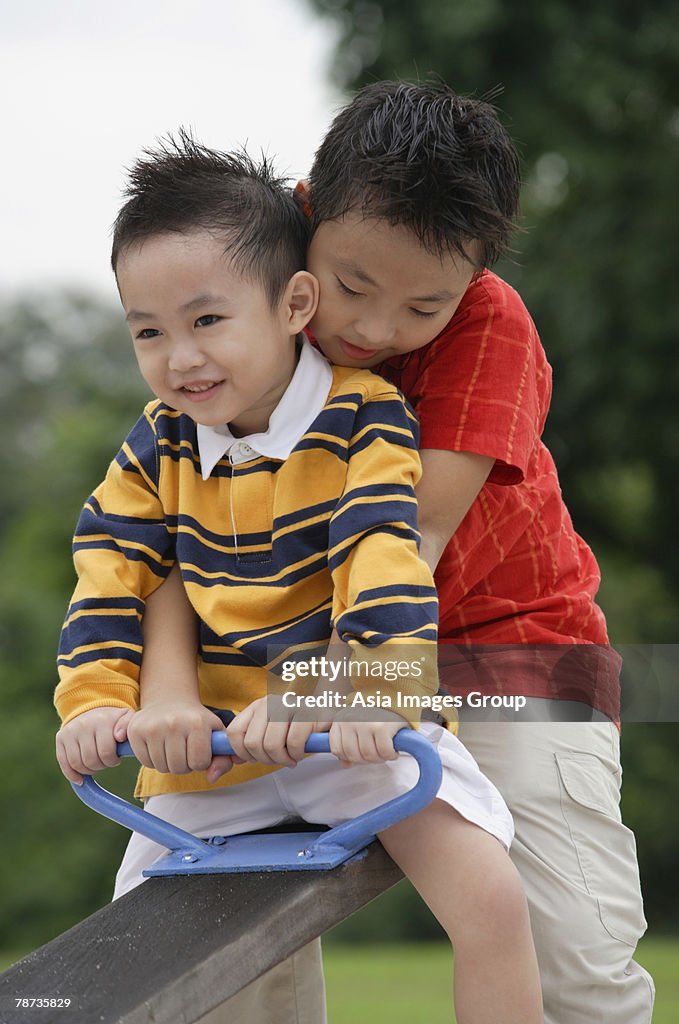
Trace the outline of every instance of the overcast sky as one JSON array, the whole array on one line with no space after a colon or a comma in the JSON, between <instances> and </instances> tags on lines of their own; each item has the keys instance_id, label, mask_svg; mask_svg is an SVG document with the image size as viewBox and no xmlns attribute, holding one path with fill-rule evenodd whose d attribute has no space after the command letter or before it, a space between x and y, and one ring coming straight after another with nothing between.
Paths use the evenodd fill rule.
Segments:
<instances>
[{"instance_id":1,"label":"overcast sky","mask_svg":"<svg viewBox=\"0 0 679 1024\"><path fill-rule=\"evenodd\" d=\"M254 156L264 149L283 173L301 177L308 169L314 151L341 98L329 84L327 72L334 40L331 27L309 11L303 0L45 0L5 4L0 19L0 93L3 98L3 153L0 165L0 291L6 295L19 289L67 284L85 285L114 300L116 295L108 264L111 224L119 204L125 168L142 148L178 125L190 126L201 141L226 150L246 143Z\"/></svg>"}]
</instances>

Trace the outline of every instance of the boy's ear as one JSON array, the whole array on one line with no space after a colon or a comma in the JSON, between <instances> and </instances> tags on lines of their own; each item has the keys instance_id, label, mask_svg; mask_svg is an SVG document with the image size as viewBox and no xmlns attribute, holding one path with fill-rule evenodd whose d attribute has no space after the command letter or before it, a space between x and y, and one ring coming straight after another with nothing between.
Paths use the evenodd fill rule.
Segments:
<instances>
[{"instance_id":1,"label":"boy's ear","mask_svg":"<svg viewBox=\"0 0 679 1024\"><path fill-rule=\"evenodd\" d=\"M311 196L310 184L308 180L304 179L298 181L294 189L293 194L294 199L298 205L302 210L306 217L310 219L312 215Z\"/></svg>"},{"instance_id":2,"label":"boy's ear","mask_svg":"<svg viewBox=\"0 0 679 1024\"><path fill-rule=\"evenodd\" d=\"M319 285L316 277L306 271L298 271L292 277L288 283L283 300L283 308L288 324L290 334L297 334L304 328L313 316L317 308L319 296Z\"/></svg>"}]
</instances>

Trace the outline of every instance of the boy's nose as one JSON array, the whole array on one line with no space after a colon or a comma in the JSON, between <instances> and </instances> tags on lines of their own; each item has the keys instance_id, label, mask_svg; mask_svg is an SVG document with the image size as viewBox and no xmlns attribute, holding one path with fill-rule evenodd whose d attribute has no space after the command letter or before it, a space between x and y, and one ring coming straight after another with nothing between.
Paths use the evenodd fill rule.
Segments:
<instances>
[{"instance_id":1,"label":"boy's nose","mask_svg":"<svg viewBox=\"0 0 679 1024\"><path fill-rule=\"evenodd\" d=\"M379 348L392 341L395 334L395 328L393 323L386 318L374 317L364 317L354 323L354 330L357 337L357 341L365 342L365 348Z\"/></svg>"},{"instance_id":2,"label":"boy's nose","mask_svg":"<svg viewBox=\"0 0 679 1024\"><path fill-rule=\"evenodd\" d=\"M173 345L170 353L168 365L171 370L178 372L184 373L189 370L203 366L205 363L205 357L200 348L190 341L179 341Z\"/></svg>"}]
</instances>

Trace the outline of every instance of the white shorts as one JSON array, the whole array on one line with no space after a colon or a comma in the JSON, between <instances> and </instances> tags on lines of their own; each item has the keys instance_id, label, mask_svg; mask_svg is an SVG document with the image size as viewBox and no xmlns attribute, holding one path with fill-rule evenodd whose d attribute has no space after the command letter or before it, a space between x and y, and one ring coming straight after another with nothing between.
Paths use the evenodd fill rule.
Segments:
<instances>
[{"instance_id":1,"label":"white shorts","mask_svg":"<svg viewBox=\"0 0 679 1024\"><path fill-rule=\"evenodd\" d=\"M284 768L243 784L195 793L164 794L148 798L144 806L148 811L202 838L253 831L296 819L333 826L355 817L412 788L418 779L418 766L410 755L402 754L395 760L377 764L359 764L343 769L332 754L316 754L306 758L294 768ZM514 834L512 818L499 791L481 772L472 756L455 736L437 724L422 721L419 731L439 750L444 775L436 798L449 804L466 819L494 836L508 849ZM142 871L168 851L140 834L133 833L116 878L114 900L144 881Z\"/></svg>"}]
</instances>

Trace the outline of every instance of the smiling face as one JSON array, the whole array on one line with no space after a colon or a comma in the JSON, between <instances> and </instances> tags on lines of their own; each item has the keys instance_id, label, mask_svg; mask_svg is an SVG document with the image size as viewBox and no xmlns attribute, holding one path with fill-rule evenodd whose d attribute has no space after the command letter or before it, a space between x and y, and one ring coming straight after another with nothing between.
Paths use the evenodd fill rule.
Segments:
<instances>
[{"instance_id":1,"label":"smiling face","mask_svg":"<svg viewBox=\"0 0 679 1024\"><path fill-rule=\"evenodd\" d=\"M311 275L300 271L291 280L282 299L273 310L261 284L243 277L224 253L224 243L206 231L157 235L123 250L116 267L118 285L141 373L155 395L170 407L190 416L195 422L212 427L228 423L233 433L241 435L264 431L275 408L291 380L296 364L294 337L304 327L316 304L316 285Z\"/></svg>"},{"instance_id":2,"label":"smiling face","mask_svg":"<svg viewBox=\"0 0 679 1024\"><path fill-rule=\"evenodd\" d=\"M460 256L447 254L442 258L426 250L411 231L401 226L392 226L384 221L350 213L341 219L321 223L311 241L307 263L309 271L317 277L320 285L319 307L309 326L329 361L348 366L372 367L391 357L421 348L438 335L454 314L477 268ZM475 258L475 244L470 242L469 256Z\"/></svg>"}]
</instances>

